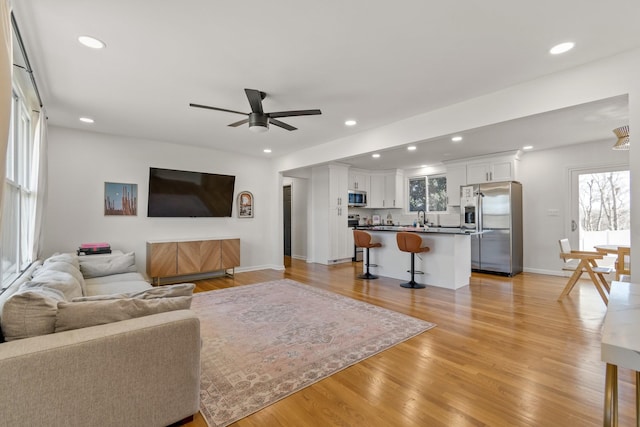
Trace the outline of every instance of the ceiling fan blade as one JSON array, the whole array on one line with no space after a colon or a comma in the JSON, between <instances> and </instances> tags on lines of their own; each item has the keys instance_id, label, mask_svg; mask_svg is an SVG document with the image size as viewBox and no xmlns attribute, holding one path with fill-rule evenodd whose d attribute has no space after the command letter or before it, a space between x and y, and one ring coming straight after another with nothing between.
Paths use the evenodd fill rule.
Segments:
<instances>
[{"instance_id":1,"label":"ceiling fan blade","mask_svg":"<svg viewBox=\"0 0 640 427\"><path fill-rule=\"evenodd\" d=\"M248 89L244 89L253 113L257 113L261 115L264 115L262 104L263 95L264 93L254 89Z\"/></svg>"},{"instance_id":2,"label":"ceiling fan blade","mask_svg":"<svg viewBox=\"0 0 640 427\"><path fill-rule=\"evenodd\" d=\"M271 118L288 117L296 116L319 115L322 113L319 109L314 109L312 110L301 110L287 111L275 112L267 113L266 115Z\"/></svg>"},{"instance_id":3,"label":"ceiling fan blade","mask_svg":"<svg viewBox=\"0 0 640 427\"><path fill-rule=\"evenodd\" d=\"M215 107L191 103L189 104L191 107L200 108L213 110L227 112L245 115L248 115L248 113L240 112L232 110Z\"/></svg>"},{"instance_id":4,"label":"ceiling fan blade","mask_svg":"<svg viewBox=\"0 0 640 427\"><path fill-rule=\"evenodd\" d=\"M273 125L277 126L290 131L297 130L297 128L285 123L278 120L272 119L274 118L269 118L269 123Z\"/></svg>"},{"instance_id":5,"label":"ceiling fan blade","mask_svg":"<svg viewBox=\"0 0 640 427\"><path fill-rule=\"evenodd\" d=\"M228 126L233 127L237 127L241 125L245 124L249 122L249 120L248 118L240 121L229 124Z\"/></svg>"}]
</instances>

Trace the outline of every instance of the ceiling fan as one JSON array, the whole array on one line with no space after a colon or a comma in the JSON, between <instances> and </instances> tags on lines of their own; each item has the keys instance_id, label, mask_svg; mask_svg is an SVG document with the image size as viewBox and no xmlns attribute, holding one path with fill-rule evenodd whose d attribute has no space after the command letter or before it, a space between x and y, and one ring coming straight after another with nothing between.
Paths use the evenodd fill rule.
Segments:
<instances>
[{"instance_id":1,"label":"ceiling fan","mask_svg":"<svg viewBox=\"0 0 640 427\"><path fill-rule=\"evenodd\" d=\"M232 110L192 103L188 104L193 107L241 114L249 117L240 121L229 124L230 127L237 127L244 124L249 123L249 129L255 132L267 132L270 123L271 124L290 131L296 130L296 128L277 119L277 118L297 116L316 115L321 115L320 109L286 111L265 113L263 110L262 101L266 97L266 93L258 90L244 88L245 92L251 108L251 113L246 113Z\"/></svg>"}]
</instances>

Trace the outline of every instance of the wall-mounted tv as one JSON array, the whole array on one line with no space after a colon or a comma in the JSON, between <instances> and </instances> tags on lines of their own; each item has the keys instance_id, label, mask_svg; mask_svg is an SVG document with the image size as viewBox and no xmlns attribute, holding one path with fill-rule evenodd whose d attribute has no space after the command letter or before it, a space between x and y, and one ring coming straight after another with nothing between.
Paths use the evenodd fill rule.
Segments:
<instances>
[{"instance_id":1,"label":"wall-mounted tv","mask_svg":"<svg viewBox=\"0 0 640 427\"><path fill-rule=\"evenodd\" d=\"M148 210L148 217L231 217L234 195L235 176L196 172L155 168L150 168L149 179Z\"/></svg>"}]
</instances>

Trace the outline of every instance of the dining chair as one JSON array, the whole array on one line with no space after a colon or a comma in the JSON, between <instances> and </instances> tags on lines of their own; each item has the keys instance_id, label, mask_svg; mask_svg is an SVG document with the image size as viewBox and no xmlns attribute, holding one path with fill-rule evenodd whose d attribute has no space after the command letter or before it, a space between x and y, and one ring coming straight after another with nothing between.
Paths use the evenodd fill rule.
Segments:
<instances>
[{"instance_id":1,"label":"dining chair","mask_svg":"<svg viewBox=\"0 0 640 427\"><path fill-rule=\"evenodd\" d=\"M570 244L567 238L559 240L560 250L560 256L564 261L565 265L564 270L575 270L569 279L558 299L560 301L569 294L583 273L586 272L589 276L605 304L608 305L608 294L610 290L609 284L603 275L612 273L614 269L610 267L604 267L598 266L596 260L603 259L604 255L598 252L582 251L577 251L571 250ZM574 260L579 261L575 269L569 262Z\"/></svg>"},{"instance_id":2,"label":"dining chair","mask_svg":"<svg viewBox=\"0 0 640 427\"><path fill-rule=\"evenodd\" d=\"M630 247L619 246L617 252L617 258L615 266L616 274L616 280L620 281L622 275L630 275Z\"/></svg>"}]
</instances>

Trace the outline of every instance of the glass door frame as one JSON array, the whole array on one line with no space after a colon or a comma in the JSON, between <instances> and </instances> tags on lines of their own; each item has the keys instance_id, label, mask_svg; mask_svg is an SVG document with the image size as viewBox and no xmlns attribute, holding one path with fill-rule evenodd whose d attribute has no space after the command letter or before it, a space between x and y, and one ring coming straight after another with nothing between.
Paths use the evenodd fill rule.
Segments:
<instances>
[{"instance_id":1,"label":"glass door frame","mask_svg":"<svg viewBox=\"0 0 640 427\"><path fill-rule=\"evenodd\" d=\"M630 171L630 165L626 163L615 164L585 167L568 168L569 182L569 194L568 219L565 225L565 235L569 239L572 249L577 250L595 250L592 248L586 248L580 249L580 241L579 237L580 223L579 192L579 176L585 174L602 173L620 171Z\"/></svg>"}]
</instances>

